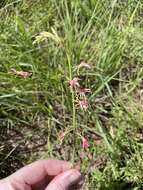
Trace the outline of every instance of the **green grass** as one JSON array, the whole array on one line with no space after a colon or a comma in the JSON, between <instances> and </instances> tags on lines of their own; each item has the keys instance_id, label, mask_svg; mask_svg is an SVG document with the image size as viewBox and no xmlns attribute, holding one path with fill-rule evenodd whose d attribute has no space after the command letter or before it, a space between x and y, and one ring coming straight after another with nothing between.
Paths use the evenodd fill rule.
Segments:
<instances>
[{"instance_id":1,"label":"green grass","mask_svg":"<svg viewBox=\"0 0 143 190\"><path fill-rule=\"evenodd\" d=\"M15 171L18 168L34 160L52 157L56 158L69 160L72 162L80 162L82 170L86 178L86 182L83 189L112 190L116 189L121 190L126 189L138 190L143 188L143 125L143 110L142 85L143 71L142 67L143 63L143 4L142 0L91 0L87 1L81 0L38 0L34 1L28 0L4 0L0 2L0 118L0 176L4 177ZM75 77L81 78L80 84L85 87L91 88L91 93L87 96L90 104L89 109L85 112L78 108L75 94L70 92L68 81ZM13 74L11 70L24 71L33 73L31 77L24 78ZM76 69L82 59L91 65L91 69ZM82 149L81 136L85 136L89 141L90 146L87 150ZM64 131L68 130L67 134L61 143L59 139L59 134ZM45 31L49 33L47 38L43 40L43 36L39 38L35 38ZM32 43L37 39L37 43Z\"/></svg>"}]
</instances>

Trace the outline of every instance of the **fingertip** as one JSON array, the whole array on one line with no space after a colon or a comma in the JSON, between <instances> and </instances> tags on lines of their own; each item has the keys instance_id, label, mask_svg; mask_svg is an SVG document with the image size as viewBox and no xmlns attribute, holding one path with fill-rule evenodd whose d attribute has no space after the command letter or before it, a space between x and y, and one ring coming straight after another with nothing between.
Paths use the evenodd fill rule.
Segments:
<instances>
[{"instance_id":1,"label":"fingertip","mask_svg":"<svg viewBox=\"0 0 143 190\"><path fill-rule=\"evenodd\" d=\"M70 183L78 182L81 178L81 173L76 169L72 169L68 171L67 172L67 176L64 176L68 179L66 180L69 180Z\"/></svg>"},{"instance_id":2,"label":"fingertip","mask_svg":"<svg viewBox=\"0 0 143 190\"><path fill-rule=\"evenodd\" d=\"M60 186L61 190L65 190L69 188L70 186L75 185L79 183L81 181L82 177L79 171L75 169L71 169L67 171L62 173L53 179L53 181L51 181L51 182L48 186L46 190L50 190L50 189L54 190L58 190L58 186L59 188Z\"/></svg>"}]
</instances>

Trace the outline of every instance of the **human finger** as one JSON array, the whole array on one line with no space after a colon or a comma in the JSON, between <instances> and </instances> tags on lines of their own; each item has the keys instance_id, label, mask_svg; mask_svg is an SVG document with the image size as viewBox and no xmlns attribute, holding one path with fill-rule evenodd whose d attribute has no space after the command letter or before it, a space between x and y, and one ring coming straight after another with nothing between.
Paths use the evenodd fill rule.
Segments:
<instances>
[{"instance_id":1,"label":"human finger","mask_svg":"<svg viewBox=\"0 0 143 190\"><path fill-rule=\"evenodd\" d=\"M82 177L79 171L75 169L71 169L67 171L60 174L53 179L47 187L46 190L67 190L72 186L77 184L81 181Z\"/></svg>"},{"instance_id":2,"label":"human finger","mask_svg":"<svg viewBox=\"0 0 143 190\"><path fill-rule=\"evenodd\" d=\"M28 184L32 186L32 185L40 183L43 179L47 178L46 179L57 176L58 175L63 172L67 171L68 170L72 167L71 163L65 161L55 160L50 159L48 160L43 160L37 161L29 165L28 165L14 173L14 174L8 177L8 178L13 179L22 183Z\"/></svg>"}]
</instances>

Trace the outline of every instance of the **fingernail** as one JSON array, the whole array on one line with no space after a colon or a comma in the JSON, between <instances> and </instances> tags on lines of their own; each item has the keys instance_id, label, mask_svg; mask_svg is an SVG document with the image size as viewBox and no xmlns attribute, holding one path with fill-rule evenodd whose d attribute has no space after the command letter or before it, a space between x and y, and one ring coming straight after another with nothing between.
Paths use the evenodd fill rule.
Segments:
<instances>
[{"instance_id":1,"label":"fingernail","mask_svg":"<svg viewBox=\"0 0 143 190\"><path fill-rule=\"evenodd\" d=\"M83 185L85 181L85 177L83 176L81 176L81 178L79 182L78 183L79 186L82 186Z\"/></svg>"},{"instance_id":2,"label":"fingernail","mask_svg":"<svg viewBox=\"0 0 143 190\"><path fill-rule=\"evenodd\" d=\"M75 169L69 174L68 179L71 183L74 183L80 181L81 177L81 176L80 172Z\"/></svg>"}]
</instances>

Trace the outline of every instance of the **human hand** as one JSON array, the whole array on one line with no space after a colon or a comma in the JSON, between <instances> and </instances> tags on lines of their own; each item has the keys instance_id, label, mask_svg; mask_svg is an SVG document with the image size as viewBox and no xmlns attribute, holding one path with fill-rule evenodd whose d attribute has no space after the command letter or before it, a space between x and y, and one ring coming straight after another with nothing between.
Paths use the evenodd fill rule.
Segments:
<instances>
[{"instance_id":1,"label":"human hand","mask_svg":"<svg viewBox=\"0 0 143 190\"><path fill-rule=\"evenodd\" d=\"M69 162L56 160L42 160L33 163L24 167L8 177L4 179L0 180L0 190L69 190L72 186L79 185L81 181L82 178L80 172L76 169L72 169L72 165Z\"/></svg>"}]
</instances>

